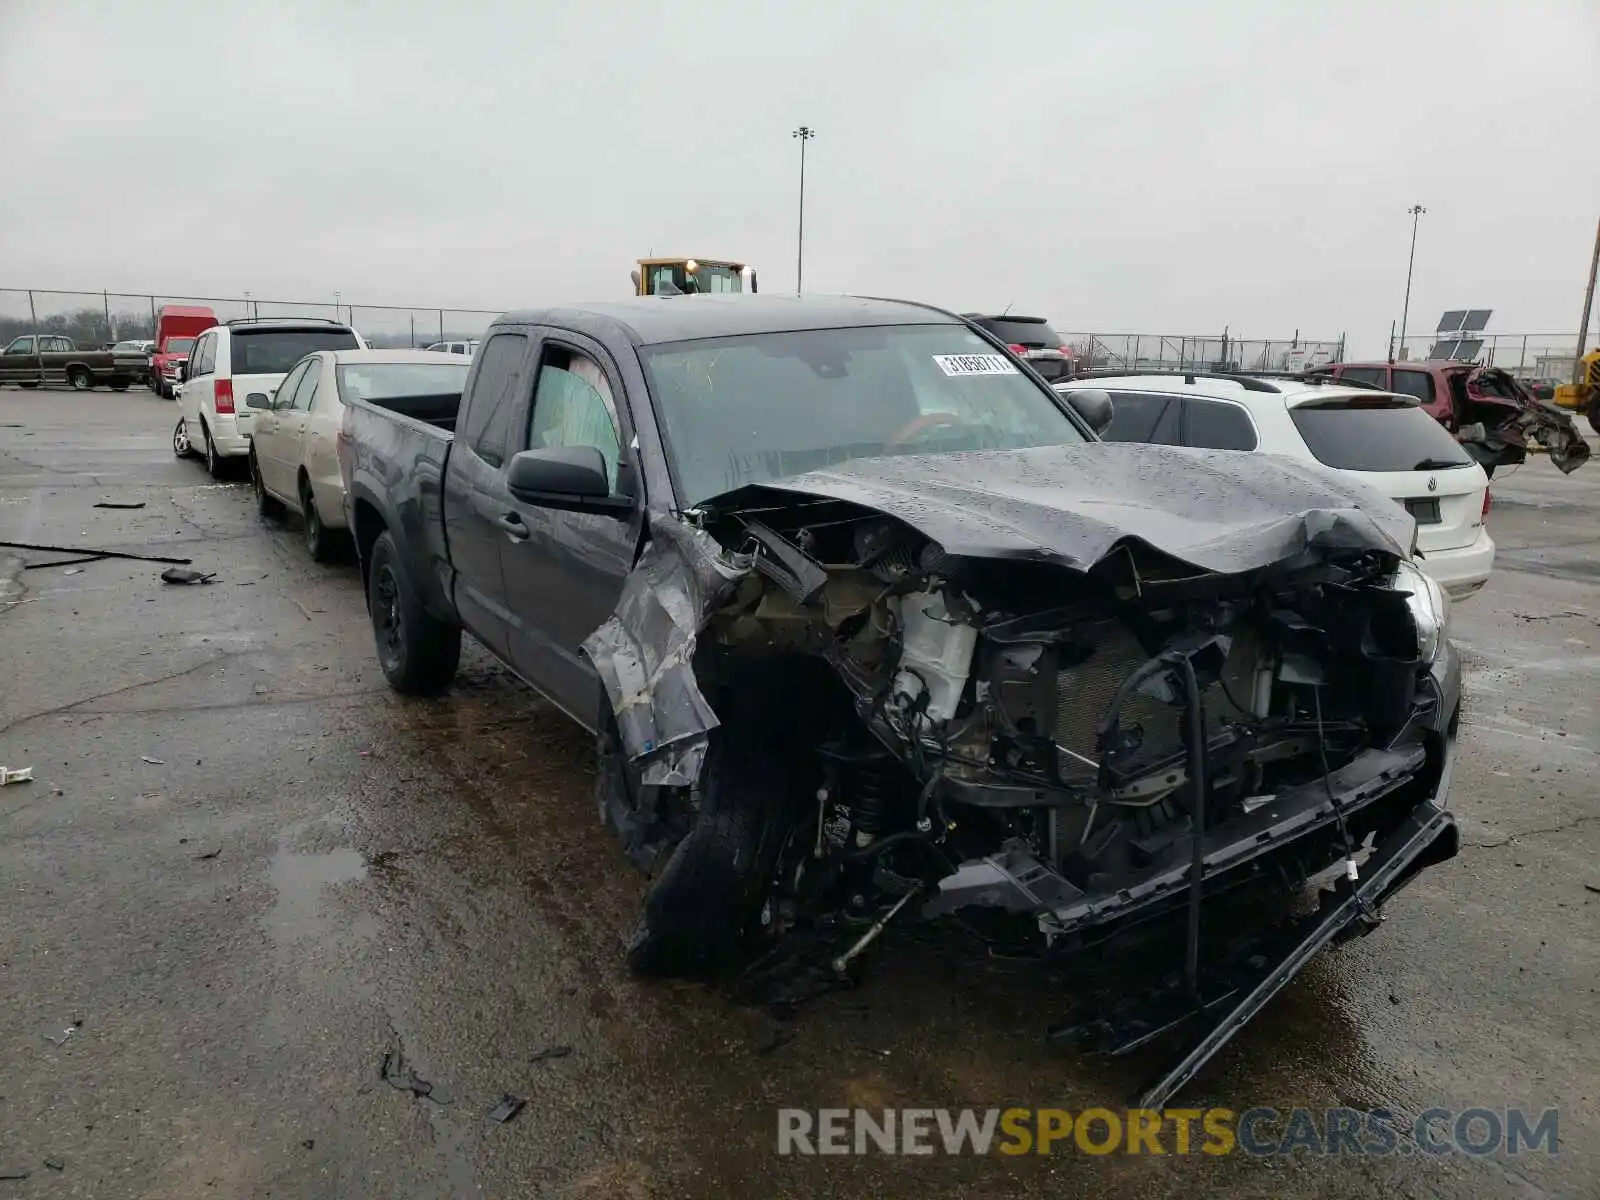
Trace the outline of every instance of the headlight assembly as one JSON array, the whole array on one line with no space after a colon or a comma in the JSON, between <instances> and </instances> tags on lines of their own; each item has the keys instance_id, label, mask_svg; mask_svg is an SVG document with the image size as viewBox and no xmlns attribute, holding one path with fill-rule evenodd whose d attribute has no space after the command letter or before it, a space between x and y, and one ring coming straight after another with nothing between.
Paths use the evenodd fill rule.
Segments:
<instances>
[{"instance_id":1,"label":"headlight assembly","mask_svg":"<svg viewBox=\"0 0 1600 1200\"><path fill-rule=\"evenodd\" d=\"M1449 630L1450 614L1450 602L1448 596L1438 583L1420 569L1413 561L1402 561L1390 583L1395 590L1406 594L1408 607L1417 630L1418 652L1422 661L1429 663L1435 661L1443 648Z\"/></svg>"}]
</instances>

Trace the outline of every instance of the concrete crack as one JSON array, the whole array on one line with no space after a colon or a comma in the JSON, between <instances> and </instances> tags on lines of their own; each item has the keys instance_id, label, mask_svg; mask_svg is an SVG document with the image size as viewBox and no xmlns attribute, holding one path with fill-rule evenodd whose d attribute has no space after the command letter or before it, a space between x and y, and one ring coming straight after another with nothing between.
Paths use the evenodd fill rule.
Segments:
<instances>
[{"instance_id":1,"label":"concrete crack","mask_svg":"<svg viewBox=\"0 0 1600 1200\"><path fill-rule=\"evenodd\" d=\"M1462 841L1463 848L1490 849L1502 847L1531 836L1564 832L1583 824L1600 818L1600 814L1586 814L1553 826L1534 828L1507 835L1496 841Z\"/></svg>"}]
</instances>

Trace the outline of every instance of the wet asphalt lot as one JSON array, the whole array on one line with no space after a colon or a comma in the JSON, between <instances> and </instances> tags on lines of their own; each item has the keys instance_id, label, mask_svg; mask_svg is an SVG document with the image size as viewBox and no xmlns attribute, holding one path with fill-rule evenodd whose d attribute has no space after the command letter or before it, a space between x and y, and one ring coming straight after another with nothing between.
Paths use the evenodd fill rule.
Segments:
<instances>
[{"instance_id":1,"label":"wet asphalt lot","mask_svg":"<svg viewBox=\"0 0 1600 1200\"><path fill-rule=\"evenodd\" d=\"M48 555L0 550L0 764L33 767L36 782L0 789L0 1169L28 1169L0 1197L851 1196L1597 1196L1600 1188L1600 825L1594 799L1600 763L1600 465L1566 479L1539 460L1498 481L1491 522L1502 556L1487 591L1457 608L1455 630L1468 662L1464 747L1451 797L1467 846L1392 902L1381 931L1321 957L1181 1097L1199 1107L1560 1108L1559 1156L1324 1159L1089 1157L1069 1149L1047 1158L782 1158L775 1153L776 1108L1122 1104L1163 1058L1108 1062L1045 1048L1040 1034L1071 1000L1071 980L973 956L967 944L890 937L868 954L860 988L815 999L785 1026L698 986L636 983L618 952L644 886L595 824L586 738L477 652L451 697L418 703L391 695L376 667L355 568L312 565L292 528L262 524L244 483L219 485L169 451L176 406L142 392L78 394L0 391L0 539L184 555L218 578L209 587L163 587L155 565L114 561L23 571ZM424 1099L379 1076L387 1052L434 1088ZM484 1117L506 1091L529 1101L508 1125ZM96 501L146 502L140 511L94 509ZM553 1045L571 1055L530 1062Z\"/></svg>"}]
</instances>

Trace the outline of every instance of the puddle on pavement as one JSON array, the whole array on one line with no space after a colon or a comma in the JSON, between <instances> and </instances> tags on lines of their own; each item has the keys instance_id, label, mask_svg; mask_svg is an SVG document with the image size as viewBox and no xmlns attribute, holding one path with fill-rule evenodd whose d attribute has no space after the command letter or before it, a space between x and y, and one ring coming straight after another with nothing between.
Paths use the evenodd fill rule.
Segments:
<instances>
[{"instance_id":1,"label":"puddle on pavement","mask_svg":"<svg viewBox=\"0 0 1600 1200\"><path fill-rule=\"evenodd\" d=\"M281 850L273 857L269 877L277 893L277 900L265 918L266 929L277 941L286 942L326 932L322 892L327 888L340 884L365 879L368 865L362 855L353 849L339 849L324 853L297 853Z\"/></svg>"}]
</instances>

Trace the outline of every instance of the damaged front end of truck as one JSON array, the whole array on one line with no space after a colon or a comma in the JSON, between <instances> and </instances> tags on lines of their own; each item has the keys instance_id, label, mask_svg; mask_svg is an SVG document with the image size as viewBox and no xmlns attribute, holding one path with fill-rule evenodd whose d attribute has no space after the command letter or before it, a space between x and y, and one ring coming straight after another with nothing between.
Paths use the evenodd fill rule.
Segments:
<instances>
[{"instance_id":1,"label":"damaged front end of truck","mask_svg":"<svg viewBox=\"0 0 1600 1200\"><path fill-rule=\"evenodd\" d=\"M1201 1011L1213 1042L1145 1098L1168 1096L1320 947L1374 921L1378 905L1422 866L1455 854L1455 825L1444 807L1459 703L1459 666L1446 636L1449 601L1408 560L1411 518L1369 491L1286 461L1155 447L1098 445L873 459L734 491L679 517L659 515L616 614L584 646L604 681L614 717L603 740L602 814L656 881L635 941L636 963L691 971L729 947L756 953L801 927L833 930L839 971L893 918L959 919L993 940L1048 956L1116 946L1152 925L1182 930L1177 1010L1128 1020L1109 1048L1127 1048ZM1337 878L1320 912L1244 976L1208 965L1240 932L1229 896L1259 890L1282 901L1249 908L1262 925L1282 924L1309 881Z\"/></svg>"}]
</instances>

